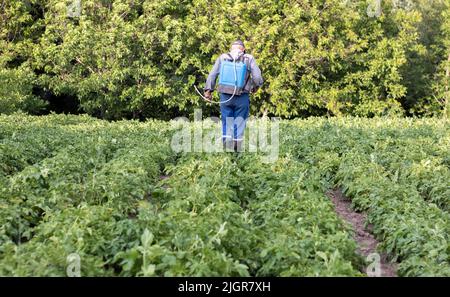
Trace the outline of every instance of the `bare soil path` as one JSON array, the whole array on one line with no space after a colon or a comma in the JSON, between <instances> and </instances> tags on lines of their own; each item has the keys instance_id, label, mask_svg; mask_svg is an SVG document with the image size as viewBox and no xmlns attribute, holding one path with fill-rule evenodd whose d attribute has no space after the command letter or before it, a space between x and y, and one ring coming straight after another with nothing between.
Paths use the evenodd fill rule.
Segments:
<instances>
[{"instance_id":1,"label":"bare soil path","mask_svg":"<svg viewBox=\"0 0 450 297\"><path fill-rule=\"evenodd\" d=\"M397 276L397 263L392 263L387 260L387 255L378 252L377 247L379 243L371 233L372 227L370 224L365 229L365 222L368 216L364 213L359 213L354 211L351 207L351 201L345 197L341 190L339 188L327 191L327 196L331 199L335 207L335 210L340 217L350 224L355 232L354 234L354 238L358 245L357 252L365 258L372 253L380 253L380 266L381 276L388 277L393 277Z\"/></svg>"}]
</instances>

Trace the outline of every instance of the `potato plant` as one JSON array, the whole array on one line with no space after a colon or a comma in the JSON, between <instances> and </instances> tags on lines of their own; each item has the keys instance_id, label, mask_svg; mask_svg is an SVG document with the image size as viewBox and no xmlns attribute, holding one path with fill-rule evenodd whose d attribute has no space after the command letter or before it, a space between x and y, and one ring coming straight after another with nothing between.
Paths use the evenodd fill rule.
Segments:
<instances>
[{"instance_id":1,"label":"potato plant","mask_svg":"<svg viewBox=\"0 0 450 297\"><path fill-rule=\"evenodd\" d=\"M365 211L373 233L380 242L378 252L386 252L392 261L398 261L398 275L405 276L450 276L449 251L450 217L449 212L450 126L447 120L434 119L360 118L314 118L280 121L280 155L273 163L265 164L260 153L175 153L170 144L176 129L171 123L154 120L109 122L84 116L56 115L37 117L15 114L0 117L0 276L65 276L69 267L68 256L75 253L81 258L81 276L364 276L367 263L357 252L358 243L352 237L353 231L336 213L325 191L340 187L357 211ZM204 127L212 128L211 122Z\"/></svg>"}]
</instances>

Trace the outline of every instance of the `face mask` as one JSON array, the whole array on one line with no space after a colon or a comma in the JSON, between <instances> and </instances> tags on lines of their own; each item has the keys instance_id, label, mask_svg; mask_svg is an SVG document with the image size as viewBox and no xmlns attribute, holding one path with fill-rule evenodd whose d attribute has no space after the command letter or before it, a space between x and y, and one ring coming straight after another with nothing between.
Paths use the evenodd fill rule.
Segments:
<instances>
[{"instance_id":1,"label":"face mask","mask_svg":"<svg viewBox=\"0 0 450 297\"><path fill-rule=\"evenodd\" d=\"M233 58L236 59L245 52L241 51L243 50L237 49L232 49L230 53Z\"/></svg>"}]
</instances>

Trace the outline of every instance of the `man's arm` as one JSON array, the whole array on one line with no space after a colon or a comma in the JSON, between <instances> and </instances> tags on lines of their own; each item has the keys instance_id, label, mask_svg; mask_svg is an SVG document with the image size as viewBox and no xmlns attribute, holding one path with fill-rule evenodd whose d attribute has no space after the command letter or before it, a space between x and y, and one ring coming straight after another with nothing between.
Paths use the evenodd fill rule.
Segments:
<instances>
[{"instance_id":1,"label":"man's arm","mask_svg":"<svg viewBox=\"0 0 450 297\"><path fill-rule=\"evenodd\" d=\"M263 80L260 68L258 66L255 59L253 57L250 62L250 67L253 83L253 84L255 91L260 87L262 86L263 82Z\"/></svg>"},{"instance_id":2,"label":"man's arm","mask_svg":"<svg viewBox=\"0 0 450 297\"><path fill-rule=\"evenodd\" d=\"M206 79L205 91L213 91L215 87L217 76L219 75L220 71L220 58L221 57L217 58L213 67L208 76L207 81Z\"/></svg>"}]
</instances>

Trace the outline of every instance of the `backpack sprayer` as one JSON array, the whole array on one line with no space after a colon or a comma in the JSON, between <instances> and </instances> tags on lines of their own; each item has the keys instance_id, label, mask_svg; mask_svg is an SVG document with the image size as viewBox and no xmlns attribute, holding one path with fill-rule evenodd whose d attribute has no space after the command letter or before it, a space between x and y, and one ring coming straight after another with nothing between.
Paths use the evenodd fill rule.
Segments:
<instances>
[{"instance_id":1,"label":"backpack sprayer","mask_svg":"<svg viewBox=\"0 0 450 297\"><path fill-rule=\"evenodd\" d=\"M237 62L237 59L241 58L242 54L236 58L235 58L228 54L231 59L221 61L221 64L219 76L219 82L218 91L221 93L231 94L232 95L228 100L218 102L210 100L202 95L198 89L194 84L194 87L198 94L206 101L211 103L222 104L226 103L232 100L236 95L240 95L242 92L248 79L246 81L245 79L248 69L247 64L241 61Z\"/></svg>"}]
</instances>

